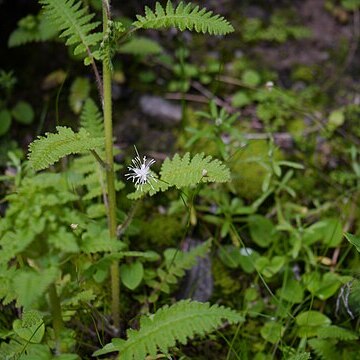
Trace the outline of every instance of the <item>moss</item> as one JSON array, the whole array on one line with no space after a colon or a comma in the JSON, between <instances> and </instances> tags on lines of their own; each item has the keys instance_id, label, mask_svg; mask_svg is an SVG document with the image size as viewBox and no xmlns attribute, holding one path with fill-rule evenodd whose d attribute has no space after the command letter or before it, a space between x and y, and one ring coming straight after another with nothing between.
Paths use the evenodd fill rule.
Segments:
<instances>
[{"instance_id":1,"label":"moss","mask_svg":"<svg viewBox=\"0 0 360 360\"><path fill-rule=\"evenodd\" d=\"M157 215L157 216L147 221L143 224L143 228L146 229L141 235L144 240L150 243L155 244L158 246L169 246L176 245L183 235L183 226L178 218L172 216L166 215Z\"/></svg>"},{"instance_id":2,"label":"moss","mask_svg":"<svg viewBox=\"0 0 360 360\"><path fill-rule=\"evenodd\" d=\"M227 268L218 260L213 260L212 264L212 268L214 279L214 283L216 287L220 288L221 294L225 295L229 295L239 291L241 287L239 281L237 281Z\"/></svg>"},{"instance_id":3,"label":"moss","mask_svg":"<svg viewBox=\"0 0 360 360\"><path fill-rule=\"evenodd\" d=\"M254 199L262 194L262 185L266 175L270 172L270 162L269 153L270 147L267 141L260 140L250 141L246 147L239 151L233 156L229 165L233 176L233 184L235 192L239 195L247 199ZM280 151L275 151L274 156L275 160L281 157Z\"/></svg>"}]
</instances>

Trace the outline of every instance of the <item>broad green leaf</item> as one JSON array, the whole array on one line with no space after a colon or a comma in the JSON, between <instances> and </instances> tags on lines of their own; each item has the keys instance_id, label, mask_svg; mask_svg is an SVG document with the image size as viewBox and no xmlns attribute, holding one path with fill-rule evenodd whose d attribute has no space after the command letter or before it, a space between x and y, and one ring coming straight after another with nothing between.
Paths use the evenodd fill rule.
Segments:
<instances>
[{"instance_id":1,"label":"broad green leaf","mask_svg":"<svg viewBox=\"0 0 360 360\"><path fill-rule=\"evenodd\" d=\"M130 264L124 264L120 266L120 272L121 280L124 285L131 290L133 290L137 287L138 287L142 280L144 275L144 269L142 263L138 261L135 262Z\"/></svg>"},{"instance_id":2,"label":"broad green leaf","mask_svg":"<svg viewBox=\"0 0 360 360\"><path fill-rule=\"evenodd\" d=\"M286 283L283 286L278 292L280 297L285 300L291 303L301 303L303 299L304 295L304 291L303 288L299 282L294 279L287 279Z\"/></svg>"},{"instance_id":3,"label":"broad green leaf","mask_svg":"<svg viewBox=\"0 0 360 360\"><path fill-rule=\"evenodd\" d=\"M256 86L260 84L261 80L260 76L257 71L251 70L247 70L242 74L242 78L241 79L245 86Z\"/></svg>"},{"instance_id":4,"label":"broad green leaf","mask_svg":"<svg viewBox=\"0 0 360 360\"><path fill-rule=\"evenodd\" d=\"M251 100L247 93L243 91L239 91L235 93L232 98L232 104L234 107L238 107L240 108L245 106L251 103Z\"/></svg>"},{"instance_id":5,"label":"broad green leaf","mask_svg":"<svg viewBox=\"0 0 360 360\"><path fill-rule=\"evenodd\" d=\"M258 245L262 247L267 247L275 242L279 239L279 233L276 229L272 221L261 215L253 215L248 218L248 222L251 236L254 242Z\"/></svg>"},{"instance_id":6,"label":"broad green leaf","mask_svg":"<svg viewBox=\"0 0 360 360\"><path fill-rule=\"evenodd\" d=\"M320 327L327 326L331 324L331 320L325 315L318 311L310 310L311 311L306 311L298 315L295 320L297 325L299 326L298 333L299 337L307 337L316 336L317 329Z\"/></svg>"},{"instance_id":7,"label":"broad green leaf","mask_svg":"<svg viewBox=\"0 0 360 360\"><path fill-rule=\"evenodd\" d=\"M339 109L331 112L328 119L328 127L330 131L332 131L343 124L345 120L345 116L344 111L343 109Z\"/></svg>"},{"instance_id":8,"label":"broad green leaf","mask_svg":"<svg viewBox=\"0 0 360 360\"><path fill-rule=\"evenodd\" d=\"M315 223L305 230L303 240L306 245L310 245L318 241L322 242L327 246L332 247L336 247L341 243L343 235L342 225L339 219L333 218L328 218Z\"/></svg>"},{"instance_id":9,"label":"broad green leaf","mask_svg":"<svg viewBox=\"0 0 360 360\"><path fill-rule=\"evenodd\" d=\"M329 272L325 273L319 285L320 285L315 294L319 299L324 300L328 299L336 293L342 284L342 283L339 278L339 275L335 273Z\"/></svg>"},{"instance_id":10,"label":"broad green leaf","mask_svg":"<svg viewBox=\"0 0 360 360\"><path fill-rule=\"evenodd\" d=\"M261 257L256 260L255 265L256 269L266 277L271 277L280 271L283 267L285 263L286 258L282 256L276 256L270 260L266 257Z\"/></svg>"},{"instance_id":11,"label":"broad green leaf","mask_svg":"<svg viewBox=\"0 0 360 360\"><path fill-rule=\"evenodd\" d=\"M331 320L325 315L318 311L313 310L309 310L302 313L297 316L295 320L297 325L300 326L324 326L329 325L331 324Z\"/></svg>"},{"instance_id":12,"label":"broad green leaf","mask_svg":"<svg viewBox=\"0 0 360 360\"><path fill-rule=\"evenodd\" d=\"M324 220L325 223L323 236L323 243L328 246L331 247L335 247L339 245L341 243L343 236L342 224L341 224L340 220L335 218L331 218L331 219Z\"/></svg>"},{"instance_id":13,"label":"broad green leaf","mask_svg":"<svg viewBox=\"0 0 360 360\"><path fill-rule=\"evenodd\" d=\"M261 328L260 332L262 337L267 341L273 344L274 344L280 340L284 334L285 329L280 323L272 322L268 322Z\"/></svg>"},{"instance_id":14,"label":"broad green leaf","mask_svg":"<svg viewBox=\"0 0 360 360\"><path fill-rule=\"evenodd\" d=\"M344 233L345 238L355 247L358 252L360 252L360 236L355 235L348 233Z\"/></svg>"},{"instance_id":15,"label":"broad green leaf","mask_svg":"<svg viewBox=\"0 0 360 360\"><path fill-rule=\"evenodd\" d=\"M260 257L259 253L254 250L250 248L240 248L239 250L240 256L238 260L239 264L244 271L249 274L255 271L255 264L256 260Z\"/></svg>"},{"instance_id":16,"label":"broad green leaf","mask_svg":"<svg viewBox=\"0 0 360 360\"><path fill-rule=\"evenodd\" d=\"M28 103L24 101L19 101L12 110L12 114L16 121L23 124L30 124L33 122L34 118L34 112L32 106Z\"/></svg>"},{"instance_id":17,"label":"broad green leaf","mask_svg":"<svg viewBox=\"0 0 360 360\"><path fill-rule=\"evenodd\" d=\"M239 267L239 257L240 255L237 248L233 247L235 246L227 245L229 246L224 246L220 247L219 251L219 255L220 259L224 265L230 268L235 268Z\"/></svg>"},{"instance_id":18,"label":"broad green leaf","mask_svg":"<svg viewBox=\"0 0 360 360\"><path fill-rule=\"evenodd\" d=\"M1 136L7 133L11 125L12 120L11 113L7 110L3 110L1 111L0 112L0 136Z\"/></svg>"}]
</instances>

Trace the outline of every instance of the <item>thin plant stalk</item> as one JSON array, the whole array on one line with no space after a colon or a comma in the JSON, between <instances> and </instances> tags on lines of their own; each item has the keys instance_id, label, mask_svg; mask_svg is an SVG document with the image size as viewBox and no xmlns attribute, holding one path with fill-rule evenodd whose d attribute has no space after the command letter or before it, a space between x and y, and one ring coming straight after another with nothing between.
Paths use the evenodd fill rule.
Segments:
<instances>
[{"instance_id":1,"label":"thin plant stalk","mask_svg":"<svg viewBox=\"0 0 360 360\"><path fill-rule=\"evenodd\" d=\"M115 181L113 154L113 139L112 116L112 101L111 78L111 70L106 61L103 61L103 110L105 134L105 149L107 169L106 168L107 180L108 206L108 225L110 237L112 239L116 238L117 223L116 218L116 204ZM111 266L111 289L112 299L111 308L113 324L117 328L119 328L120 322L119 305L120 287L118 262L115 260ZM108 29L108 23L110 19L110 0L103 0L103 32L105 36ZM109 51L109 49L105 47L104 51Z\"/></svg>"},{"instance_id":2,"label":"thin plant stalk","mask_svg":"<svg viewBox=\"0 0 360 360\"><path fill-rule=\"evenodd\" d=\"M53 282L53 284L51 284L48 290L52 318L53 328L55 337L56 349L58 353L60 352L61 340L61 332L63 328L63 324L61 308L60 300L58 295L57 293L56 286Z\"/></svg>"}]
</instances>

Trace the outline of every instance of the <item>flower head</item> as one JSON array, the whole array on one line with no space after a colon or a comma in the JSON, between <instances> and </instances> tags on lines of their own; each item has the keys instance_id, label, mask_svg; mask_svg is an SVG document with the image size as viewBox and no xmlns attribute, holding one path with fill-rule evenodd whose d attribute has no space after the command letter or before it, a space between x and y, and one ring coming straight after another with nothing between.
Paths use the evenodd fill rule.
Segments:
<instances>
[{"instance_id":1,"label":"flower head","mask_svg":"<svg viewBox=\"0 0 360 360\"><path fill-rule=\"evenodd\" d=\"M132 160L132 164L128 168L130 172L127 174L125 174L125 177L135 183L135 186L141 190L143 185L148 183L154 189L150 181L151 180L157 181L153 174L151 173L150 166L154 164L156 160L152 159L147 160L146 156L144 156L142 162L136 149L137 156Z\"/></svg>"}]
</instances>

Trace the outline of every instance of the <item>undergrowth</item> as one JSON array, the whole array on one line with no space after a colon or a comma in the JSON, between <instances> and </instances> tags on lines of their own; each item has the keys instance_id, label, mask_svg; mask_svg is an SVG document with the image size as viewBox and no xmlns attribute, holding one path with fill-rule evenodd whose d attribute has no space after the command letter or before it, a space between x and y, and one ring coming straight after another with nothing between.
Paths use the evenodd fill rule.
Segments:
<instances>
[{"instance_id":1,"label":"undergrowth","mask_svg":"<svg viewBox=\"0 0 360 360\"><path fill-rule=\"evenodd\" d=\"M66 60L70 65L47 73L40 91L46 93L42 115L37 107L15 95L20 84L12 71L0 70L0 146L5 157L0 156L1 174L0 263L0 359L9 359L155 359L253 359L257 360L358 359L360 283L357 278L360 246L358 212L360 170L357 122L360 113L355 87L345 69L341 69L348 93L333 87L326 71L317 66L294 65L284 87L282 74L251 52L258 46L265 48L312 40L312 32L289 12L274 11L268 16L246 17L227 8L227 18L196 4L167 1L148 6L132 20L121 15L122 4L93 0L39 0L40 12L22 17L8 39L8 48L39 47L70 48ZM160 153L161 140L152 135L151 114L134 115L125 94L129 86L131 99L145 91L179 101L180 118L168 132L162 121L161 108L153 125L165 136L176 136L175 152ZM323 10L330 16L358 20L359 3L345 1L327 1ZM135 117L136 127L150 132L135 143L127 139L127 113ZM24 157L16 131L27 133L33 126L32 140ZM205 52L204 39L212 50ZM231 46L242 48L237 54ZM48 101L51 90L54 102Z\"/></svg>"}]
</instances>

